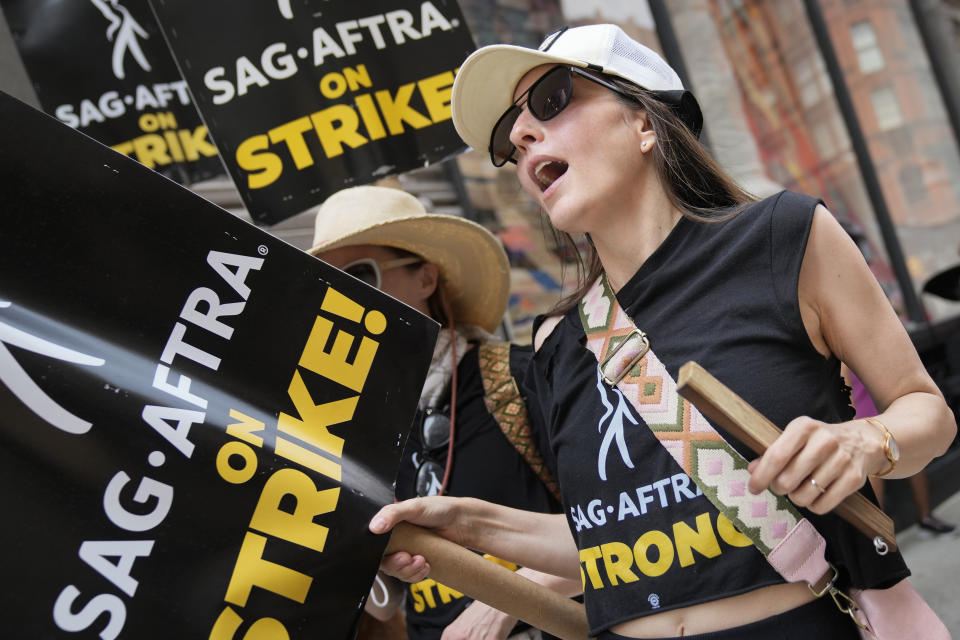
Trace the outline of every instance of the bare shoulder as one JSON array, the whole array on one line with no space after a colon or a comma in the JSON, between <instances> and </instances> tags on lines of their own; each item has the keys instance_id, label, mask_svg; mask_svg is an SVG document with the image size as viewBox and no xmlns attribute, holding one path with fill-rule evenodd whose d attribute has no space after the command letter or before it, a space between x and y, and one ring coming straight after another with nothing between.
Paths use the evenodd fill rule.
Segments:
<instances>
[{"instance_id":1,"label":"bare shoulder","mask_svg":"<svg viewBox=\"0 0 960 640\"><path fill-rule=\"evenodd\" d=\"M562 319L562 315L553 315L545 318L538 328L534 337L533 345L535 351L539 351L545 341L553 332Z\"/></svg>"}]
</instances>

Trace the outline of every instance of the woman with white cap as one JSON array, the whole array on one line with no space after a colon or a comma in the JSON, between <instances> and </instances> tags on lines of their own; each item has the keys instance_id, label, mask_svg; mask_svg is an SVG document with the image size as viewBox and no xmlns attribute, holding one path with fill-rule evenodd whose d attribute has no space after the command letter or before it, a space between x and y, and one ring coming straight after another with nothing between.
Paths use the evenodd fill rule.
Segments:
<instances>
[{"instance_id":1,"label":"woman with white cap","mask_svg":"<svg viewBox=\"0 0 960 640\"><path fill-rule=\"evenodd\" d=\"M531 356L530 348L478 348L500 342L493 334L504 317L509 293L509 262L499 240L484 227L460 217L427 213L417 198L396 188L360 185L331 195L316 213L314 243L309 252L440 322L442 326L419 404L420 411L403 452L395 489L397 499L436 495L471 496L520 509L557 513L560 506L548 486L553 479L542 462L523 457L496 421L484 387L498 381L489 370L498 369L508 392L496 388L498 405L511 405L511 428L526 425L523 401L509 374L522 374ZM490 638L540 639L540 632L503 614L430 580L407 586L405 615L409 640L455 640L482 631ZM380 576L367 603L366 611L382 621L391 618L403 598L402 586L387 576ZM540 580L563 583L543 575ZM537 425L529 424L535 437Z\"/></svg>"},{"instance_id":2,"label":"woman with white cap","mask_svg":"<svg viewBox=\"0 0 960 640\"><path fill-rule=\"evenodd\" d=\"M611 25L589 25L553 33L537 50L505 45L483 47L460 67L452 93L453 122L468 145L488 149L494 165L515 162L522 187L540 204L556 231L588 237L578 290L538 324L536 354L526 380L545 422L564 503L564 516L527 513L477 501L438 498L388 505L370 523L379 534L404 519L429 527L461 544L561 576L582 577L590 633L600 638L855 638L858 632L849 615L773 565L775 548L756 541L785 539L787 512L799 522L812 522L826 545L821 595L834 589L891 587L909 573L896 551L879 556L870 540L830 512L871 474L906 477L946 450L957 428L950 412L857 249L819 200L786 191L758 202L737 186L714 162L697 140L702 118L696 101L661 57ZM759 458L737 442L730 443L742 462L726 467L719 442L723 435L672 391L681 364L694 359L779 426L785 433ZM840 376L841 361L859 374L881 410L875 421L854 420ZM403 579L421 578L430 571L424 558L401 552L384 558L381 568ZM737 516L715 506L728 500L746 505ZM713 473L721 482L705 490Z\"/></svg>"}]
</instances>

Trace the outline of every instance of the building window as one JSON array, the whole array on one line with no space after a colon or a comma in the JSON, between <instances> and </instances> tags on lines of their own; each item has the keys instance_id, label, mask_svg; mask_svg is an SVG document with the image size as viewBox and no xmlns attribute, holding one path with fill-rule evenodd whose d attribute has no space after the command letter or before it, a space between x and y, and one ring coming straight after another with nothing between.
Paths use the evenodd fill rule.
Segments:
<instances>
[{"instance_id":1,"label":"building window","mask_svg":"<svg viewBox=\"0 0 960 640\"><path fill-rule=\"evenodd\" d=\"M878 44L876 34L869 21L861 21L851 25L850 29L853 45L856 52L860 69L864 73L870 73L881 69L885 66L883 56Z\"/></svg>"},{"instance_id":2,"label":"building window","mask_svg":"<svg viewBox=\"0 0 960 640\"><path fill-rule=\"evenodd\" d=\"M923 169L919 166L911 163L902 167L900 171L899 177L905 200L908 205L921 202L925 200L927 196L927 192L924 183Z\"/></svg>"},{"instance_id":3,"label":"building window","mask_svg":"<svg viewBox=\"0 0 960 640\"><path fill-rule=\"evenodd\" d=\"M811 130L815 145L821 159L827 160L835 156L838 151L838 138L835 134L830 120L826 119L815 121L811 126Z\"/></svg>"},{"instance_id":4,"label":"building window","mask_svg":"<svg viewBox=\"0 0 960 640\"><path fill-rule=\"evenodd\" d=\"M872 91L870 95L879 129L884 131L898 127L903 123L903 118L897 98L895 93L891 87L885 87Z\"/></svg>"},{"instance_id":5,"label":"building window","mask_svg":"<svg viewBox=\"0 0 960 640\"><path fill-rule=\"evenodd\" d=\"M824 96L829 94L832 89L826 74L822 60L817 54L798 61L793 68L797 89L801 103L805 108L809 108L818 103Z\"/></svg>"}]
</instances>

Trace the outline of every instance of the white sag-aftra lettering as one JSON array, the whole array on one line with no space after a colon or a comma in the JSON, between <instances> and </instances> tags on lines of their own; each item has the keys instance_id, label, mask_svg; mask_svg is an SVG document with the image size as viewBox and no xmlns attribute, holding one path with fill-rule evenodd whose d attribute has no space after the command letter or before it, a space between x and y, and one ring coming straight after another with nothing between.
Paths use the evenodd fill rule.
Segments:
<instances>
[{"instance_id":1,"label":"white sag-aftra lettering","mask_svg":"<svg viewBox=\"0 0 960 640\"><path fill-rule=\"evenodd\" d=\"M55 427L68 433L80 435L87 433L93 424L70 413L51 398L33 381L12 355L6 345L8 344L59 360L85 366L101 366L105 363L103 359L87 355L37 337L0 321L0 381L9 388L12 393L37 415ZM11 306L11 302L0 300L0 308Z\"/></svg>"}]
</instances>

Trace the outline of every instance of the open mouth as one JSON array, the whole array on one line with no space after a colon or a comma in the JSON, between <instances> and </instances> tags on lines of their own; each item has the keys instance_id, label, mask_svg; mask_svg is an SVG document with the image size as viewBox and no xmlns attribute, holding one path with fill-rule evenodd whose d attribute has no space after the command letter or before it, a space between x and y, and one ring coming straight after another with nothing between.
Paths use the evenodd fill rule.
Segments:
<instances>
[{"instance_id":1,"label":"open mouth","mask_svg":"<svg viewBox=\"0 0 960 640\"><path fill-rule=\"evenodd\" d=\"M551 160L547 160L537 164L533 171L533 176L538 185L540 186L541 192L548 188L567 171L568 167L567 163L561 161Z\"/></svg>"}]
</instances>

